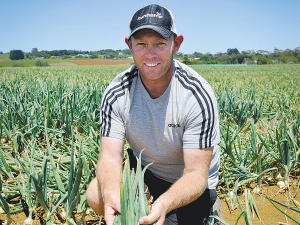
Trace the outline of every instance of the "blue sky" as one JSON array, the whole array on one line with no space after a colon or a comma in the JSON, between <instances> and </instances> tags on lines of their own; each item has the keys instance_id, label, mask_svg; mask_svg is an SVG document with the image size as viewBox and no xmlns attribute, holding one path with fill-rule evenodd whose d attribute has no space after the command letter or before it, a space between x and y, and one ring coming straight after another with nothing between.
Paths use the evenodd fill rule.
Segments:
<instances>
[{"instance_id":1,"label":"blue sky","mask_svg":"<svg viewBox=\"0 0 300 225\"><path fill-rule=\"evenodd\" d=\"M72 0L54 0L48 1L26 0L0 0L0 13L1 17L0 28L0 51L5 53L16 48L29 53L35 46L39 50L84 50L93 51L105 49L119 50L127 48L124 39L129 33L129 21L134 12L140 8L149 4L155 3L169 8L174 14L177 31L185 36L180 52L187 54L197 52L208 53L226 52L228 48L236 48L240 51L253 50L260 50L273 51L275 47L283 50L288 49L294 49L300 46L300 0L254 0L250 1L242 0L168 0L153 1L133 0L128 1L110 0L88 0L82 1Z\"/></svg>"}]
</instances>

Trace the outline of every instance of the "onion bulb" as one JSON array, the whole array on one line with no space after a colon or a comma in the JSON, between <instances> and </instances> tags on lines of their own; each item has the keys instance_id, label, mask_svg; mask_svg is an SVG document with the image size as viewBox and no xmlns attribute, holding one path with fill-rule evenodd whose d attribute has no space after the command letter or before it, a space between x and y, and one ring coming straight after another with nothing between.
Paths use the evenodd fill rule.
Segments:
<instances>
[{"instance_id":1,"label":"onion bulb","mask_svg":"<svg viewBox=\"0 0 300 225\"><path fill-rule=\"evenodd\" d=\"M261 192L261 190L259 186L258 185L254 187L252 191L253 191L254 194L259 195Z\"/></svg>"},{"instance_id":2,"label":"onion bulb","mask_svg":"<svg viewBox=\"0 0 300 225\"><path fill-rule=\"evenodd\" d=\"M284 181L283 180L279 180L277 183L277 186L282 189L285 189L286 186Z\"/></svg>"},{"instance_id":3,"label":"onion bulb","mask_svg":"<svg viewBox=\"0 0 300 225\"><path fill-rule=\"evenodd\" d=\"M272 181L274 177L273 173L271 172L267 177L267 179L268 181Z\"/></svg>"},{"instance_id":4,"label":"onion bulb","mask_svg":"<svg viewBox=\"0 0 300 225\"><path fill-rule=\"evenodd\" d=\"M279 172L276 177L276 179L280 179L278 180L282 179L282 176L280 172Z\"/></svg>"},{"instance_id":5,"label":"onion bulb","mask_svg":"<svg viewBox=\"0 0 300 225\"><path fill-rule=\"evenodd\" d=\"M25 221L24 219L23 225L29 225L30 224L31 225L33 222L33 220L30 215Z\"/></svg>"},{"instance_id":6,"label":"onion bulb","mask_svg":"<svg viewBox=\"0 0 300 225\"><path fill-rule=\"evenodd\" d=\"M226 197L225 200L228 201L231 199L232 201L234 194L234 193L235 192L232 191L228 192Z\"/></svg>"}]
</instances>

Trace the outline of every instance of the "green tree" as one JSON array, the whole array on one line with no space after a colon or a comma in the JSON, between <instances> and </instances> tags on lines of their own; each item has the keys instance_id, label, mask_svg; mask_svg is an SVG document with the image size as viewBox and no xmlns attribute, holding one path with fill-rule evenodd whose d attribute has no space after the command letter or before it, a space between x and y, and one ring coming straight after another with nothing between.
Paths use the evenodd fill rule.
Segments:
<instances>
[{"instance_id":1,"label":"green tree","mask_svg":"<svg viewBox=\"0 0 300 225\"><path fill-rule=\"evenodd\" d=\"M288 63L291 64L295 63L299 63L299 61L296 57L292 56L284 56L280 58L280 61L284 63Z\"/></svg>"},{"instance_id":2,"label":"green tree","mask_svg":"<svg viewBox=\"0 0 300 225\"><path fill-rule=\"evenodd\" d=\"M299 62L300 60L300 47L296 47L298 48L295 48L294 53L295 51L295 57L298 58Z\"/></svg>"},{"instance_id":3,"label":"green tree","mask_svg":"<svg viewBox=\"0 0 300 225\"><path fill-rule=\"evenodd\" d=\"M227 54L221 54L223 55L219 56L219 61L222 63L229 63L229 55Z\"/></svg>"},{"instance_id":4,"label":"green tree","mask_svg":"<svg viewBox=\"0 0 300 225\"><path fill-rule=\"evenodd\" d=\"M38 51L38 49L36 48L32 48L31 52L33 53L37 53Z\"/></svg>"},{"instance_id":5,"label":"green tree","mask_svg":"<svg viewBox=\"0 0 300 225\"><path fill-rule=\"evenodd\" d=\"M191 62L187 56L185 56L184 55L183 60L182 62L187 65L190 65L191 63Z\"/></svg>"},{"instance_id":6,"label":"green tree","mask_svg":"<svg viewBox=\"0 0 300 225\"><path fill-rule=\"evenodd\" d=\"M236 55L240 54L237 48L232 49L234 48L230 48L228 49L227 50L227 54L229 55L236 54Z\"/></svg>"},{"instance_id":7,"label":"green tree","mask_svg":"<svg viewBox=\"0 0 300 225\"><path fill-rule=\"evenodd\" d=\"M229 56L229 63L232 64L237 64L238 62L238 55L234 53L230 55Z\"/></svg>"},{"instance_id":8,"label":"green tree","mask_svg":"<svg viewBox=\"0 0 300 225\"><path fill-rule=\"evenodd\" d=\"M294 56L294 51L290 49L286 49L286 50L282 52L283 56Z\"/></svg>"},{"instance_id":9,"label":"green tree","mask_svg":"<svg viewBox=\"0 0 300 225\"><path fill-rule=\"evenodd\" d=\"M25 53L25 58L28 59L32 59L33 57L32 58L32 54L28 53Z\"/></svg>"},{"instance_id":10,"label":"green tree","mask_svg":"<svg viewBox=\"0 0 300 225\"><path fill-rule=\"evenodd\" d=\"M11 50L10 53L10 57L8 57L12 60L17 60L24 59L24 52L23 52L20 50Z\"/></svg>"},{"instance_id":11,"label":"green tree","mask_svg":"<svg viewBox=\"0 0 300 225\"><path fill-rule=\"evenodd\" d=\"M280 50L276 48L275 48L272 54L271 52L269 55L269 58L273 60L272 61L275 63L278 63L279 62L279 58L283 56L282 50Z\"/></svg>"},{"instance_id":12,"label":"green tree","mask_svg":"<svg viewBox=\"0 0 300 225\"><path fill-rule=\"evenodd\" d=\"M264 55L268 55L271 53L269 51L261 50L257 50L256 53L259 54Z\"/></svg>"},{"instance_id":13,"label":"green tree","mask_svg":"<svg viewBox=\"0 0 300 225\"><path fill-rule=\"evenodd\" d=\"M210 64L210 63L211 59L210 61L210 56L206 55L202 55L200 58L201 61L206 64Z\"/></svg>"},{"instance_id":14,"label":"green tree","mask_svg":"<svg viewBox=\"0 0 300 225\"><path fill-rule=\"evenodd\" d=\"M264 55L257 54L255 57L256 57L257 61L257 65L268 64L272 64L272 60L266 56Z\"/></svg>"},{"instance_id":15,"label":"green tree","mask_svg":"<svg viewBox=\"0 0 300 225\"><path fill-rule=\"evenodd\" d=\"M63 54L62 59L64 59L73 58L69 55L64 55Z\"/></svg>"},{"instance_id":16,"label":"green tree","mask_svg":"<svg viewBox=\"0 0 300 225\"><path fill-rule=\"evenodd\" d=\"M131 51L129 49L125 49L121 52L125 55L131 55Z\"/></svg>"},{"instance_id":17,"label":"green tree","mask_svg":"<svg viewBox=\"0 0 300 225\"><path fill-rule=\"evenodd\" d=\"M197 52L195 52L194 54L195 58L199 58L204 54Z\"/></svg>"},{"instance_id":18,"label":"green tree","mask_svg":"<svg viewBox=\"0 0 300 225\"><path fill-rule=\"evenodd\" d=\"M242 51L238 58L238 62L242 64L242 63L247 64L249 63L251 58L252 58L253 54L249 51Z\"/></svg>"},{"instance_id":19,"label":"green tree","mask_svg":"<svg viewBox=\"0 0 300 225\"><path fill-rule=\"evenodd\" d=\"M183 53L181 52L179 52L174 55L177 57L183 57Z\"/></svg>"},{"instance_id":20,"label":"green tree","mask_svg":"<svg viewBox=\"0 0 300 225\"><path fill-rule=\"evenodd\" d=\"M94 54L93 54L89 55L90 60L91 59L95 59L99 57L98 56Z\"/></svg>"}]
</instances>

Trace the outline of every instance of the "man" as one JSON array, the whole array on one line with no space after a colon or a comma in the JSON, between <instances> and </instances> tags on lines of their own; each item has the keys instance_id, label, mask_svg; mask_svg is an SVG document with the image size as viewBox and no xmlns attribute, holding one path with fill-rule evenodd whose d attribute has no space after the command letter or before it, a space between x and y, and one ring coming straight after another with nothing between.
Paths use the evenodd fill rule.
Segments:
<instances>
[{"instance_id":1,"label":"man","mask_svg":"<svg viewBox=\"0 0 300 225\"><path fill-rule=\"evenodd\" d=\"M117 76L108 87L103 96L101 110L102 115L101 134L101 151L97 167L97 177L92 181L87 190L87 201L96 213L103 215L108 225L112 225L116 212L120 212L120 170L123 160L123 146L125 138L130 145L131 159L138 155L141 150L145 149L142 154L142 162L144 166L153 162L145 174L145 183L154 199L149 215L139 219L140 224L150 224L154 222L158 225L167 224L205 224L210 214L210 210L216 199L215 188L218 182L219 156L217 145L220 139L216 98L210 86L202 77L189 67L173 59L173 55L177 53L183 40L183 35L177 34L172 13L166 8L156 5L149 5L137 11L133 16L130 22L130 35L124 39L134 57L135 65Z\"/></svg>"}]
</instances>

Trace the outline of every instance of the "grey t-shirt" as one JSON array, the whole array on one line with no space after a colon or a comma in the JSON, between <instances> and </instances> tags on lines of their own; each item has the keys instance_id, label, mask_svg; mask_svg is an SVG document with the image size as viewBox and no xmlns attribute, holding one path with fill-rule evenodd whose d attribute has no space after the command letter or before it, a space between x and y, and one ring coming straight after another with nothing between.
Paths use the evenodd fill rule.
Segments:
<instances>
[{"instance_id":1,"label":"grey t-shirt","mask_svg":"<svg viewBox=\"0 0 300 225\"><path fill-rule=\"evenodd\" d=\"M153 163L148 169L155 175L160 178L173 183L182 176L184 166L183 157L183 149L207 148L214 146L213 156L211 161L207 188L211 189L215 188L218 182L218 174L220 157L217 144L220 142L220 136L217 103L213 90L206 80L196 72L186 65L174 60L174 72L170 83L163 95L156 99L151 98L141 81L137 68L133 66L116 77L107 88L103 96L102 103L102 116L101 135L108 136L124 140L126 138L131 148L137 156L143 148L142 159L142 165Z\"/></svg>"}]
</instances>

